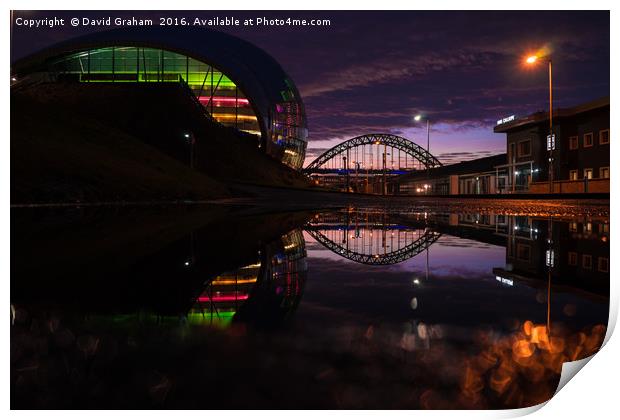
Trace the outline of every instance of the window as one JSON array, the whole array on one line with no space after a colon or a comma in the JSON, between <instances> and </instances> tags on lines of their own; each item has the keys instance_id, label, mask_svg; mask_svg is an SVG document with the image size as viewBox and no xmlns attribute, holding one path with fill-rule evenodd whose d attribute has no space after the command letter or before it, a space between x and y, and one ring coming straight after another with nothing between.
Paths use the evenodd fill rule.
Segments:
<instances>
[{"instance_id":1,"label":"window","mask_svg":"<svg viewBox=\"0 0 620 420\"><path fill-rule=\"evenodd\" d=\"M594 143L593 140L593 133L586 133L584 136L584 147L592 147Z\"/></svg>"},{"instance_id":2,"label":"window","mask_svg":"<svg viewBox=\"0 0 620 420\"><path fill-rule=\"evenodd\" d=\"M578 256L576 252L569 252L568 255L568 265L573 266L577 266L578 262Z\"/></svg>"},{"instance_id":3,"label":"window","mask_svg":"<svg viewBox=\"0 0 620 420\"><path fill-rule=\"evenodd\" d=\"M584 170L584 178L591 179L593 178L593 169L591 168L587 168L585 169Z\"/></svg>"},{"instance_id":4,"label":"window","mask_svg":"<svg viewBox=\"0 0 620 420\"><path fill-rule=\"evenodd\" d=\"M603 167L599 168L599 177L605 179L609 179L609 167Z\"/></svg>"},{"instance_id":5,"label":"window","mask_svg":"<svg viewBox=\"0 0 620 420\"><path fill-rule=\"evenodd\" d=\"M525 140L527 141L522 141L518 143L518 153L519 157L523 157L530 156L531 154L531 141L529 140Z\"/></svg>"},{"instance_id":6,"label":"window","mask_svg":"<svg viewBox=\"0 0 620 420\"><path fill-rule=\"evenodd\" d=\"M604 223L599 225L599 232L604 233L609 233L609 224Z\"/></svg>"},{"instance_id":7,"label":"window","mask_svg":"<svg viewBox=\"0 0 620 420\"><path fill-rule=\"evenodd\" d=\"M579 145L579 140L578 136L572 136L570 137L569 138L569 148L570 150L574 150L578 149Z\"/></svg>"},{"instance_id":8,"label":"window","mask_svg":"<svg viewBox=\"0 0 620 420\"><path fill-rule=\"evenodd\" d=\"M568 178L572 181L574 181L578 180L578 170L570 170L570 178Z\"/></svg>"},{"instance_id":9,"label":"window","mask_svg":"<svg viewBox=\"0 0 620 420\"><path fill-rule=\"evenodd\" d=\"M522 244L518 244L517 247L517 259L525 261L529 261L530 259L531 247L528 245Z\"/></svg>"},{"instance_id":10,"label":"window","mask_svg":"<svg viewBox=\"0 0 620 420\"><path fill-rule=\"evenodd\" d=\"M598 260L598 271L601 272L608 272L609 270L609 263L608 258L603 257L599 257Z\"/></svg>"},{"instance_id":11,"label":"window","mask_svg":"<svg viewBox=\"0 0 620 420\"><path fill-rule=\"evenodd\" d=\"M570 222L569 226L569 230L572 232L577 232L578 228L578 223L576 222Z\"/></svg>"},{"instance_id":12,"label":"window","mask_svg":"<svg viewBox=\"0 0 620 420\"><path fill-rule=\"evenodd\" d=\"M587 254L584 254L582 257L582 265L584 269L586 269L590 270L592 267L592 256Z\"/></svg>"},{"instance_id":13,"label":"window","mask_svg":"<svg viewBox=\"0 0 620 420\"><path fill-rule=\"evenodd\" d=\"M599 144L609 144L609 129L605 129L607 130L603 130L599 131Z\"/></svg>"},{"instance_id":14,"label":"window","mask_svg":"<svg viewBox=\"0 0 620 420\"><path fill-rule=\"evenodd\" d=\"M586 222L588 223L584 223L584 232L587 233L591 233L592 231L592 223L590 222Z\"/></svg>"}]
</instances>

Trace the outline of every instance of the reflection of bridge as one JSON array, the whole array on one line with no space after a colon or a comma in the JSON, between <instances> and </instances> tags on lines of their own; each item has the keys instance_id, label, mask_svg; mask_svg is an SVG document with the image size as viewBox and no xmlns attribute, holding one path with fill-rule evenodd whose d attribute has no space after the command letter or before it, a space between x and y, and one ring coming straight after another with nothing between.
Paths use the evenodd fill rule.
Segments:
<instances>
[{"instance_id":1,"label":"reflection of bridge","mask_svg":"<svg viewBox=\"0 0 620 420\"><path fill-rule=\"evenodd\" d=\"M441 234L422 224L417 227L386 222L385 214L377 212L378 213L355 213L337 214L335 219L323 217L319 219L314 219L304 228L312 237L328 249L345 258L359 263L371 265L387 265L396 264L411 258L425 250L439 238Z\"/></svg>"},{"instance_id":2,"label":"reflection of bridge","mask_svg":"<svg viewBox=\"0 0 620 420\"><path fill-rule=\"evenodd\" d=\"M384 193L388 192L388 178L413 171L440 166L441 162L425 149L405 138L390 134L367 134L343 142L323 153L305 168L304 172L312 177L317 183L343 189L348 191Z\"/></svg>"}]
</instances>

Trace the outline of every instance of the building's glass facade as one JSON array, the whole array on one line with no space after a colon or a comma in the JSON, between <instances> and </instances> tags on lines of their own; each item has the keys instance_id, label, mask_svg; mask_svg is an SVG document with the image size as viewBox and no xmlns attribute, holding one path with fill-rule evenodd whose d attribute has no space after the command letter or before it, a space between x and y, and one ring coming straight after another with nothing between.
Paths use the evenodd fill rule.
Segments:
<instances>
[{"instance_id":1,"label":"building's glass facade","mask_svg":"<svg viewBox=\"0 0 620 420\"><path fill-rule=\"evenodd\" d=\"M284 148L284 155L281 161L290 166L298 169L304 164L306 146L307 130L304 126L303 119L303 111L300 106L301 100L295 97L294 90L290 81L286 80L288 89L281 92L283 101L276 105L275 114L273 120L273 127L271 128L273 139L276 143Z\"/></svg>"},{"instance_id":2,"label":"building's glass facade","mask_svg":"<svg viewBox=\"0 0 620 420\"><path fill-rule=\"evenodd\" d=\"M50 70L59 74L72 75L81 82L186 82L200 102L214 119L223 125L233 127L260 136L261 134L256 116L249 100L237 86L222 72L210 65L184 55L160 49L135 47L110 47L88 50L66 56L54 62Z\"/></svg>"}]
</instances>

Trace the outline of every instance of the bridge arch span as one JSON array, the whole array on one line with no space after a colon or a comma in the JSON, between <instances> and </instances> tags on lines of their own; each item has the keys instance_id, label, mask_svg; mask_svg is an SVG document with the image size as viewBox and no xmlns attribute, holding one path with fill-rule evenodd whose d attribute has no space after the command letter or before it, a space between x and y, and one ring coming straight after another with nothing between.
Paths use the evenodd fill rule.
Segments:
<instances>
[{"instance_id":1,"label":"bridge arch span","mask_svg":"<svg viewBox=\"0 0 620 420\"><path fill-rule=\"evenodd\" d=\"M303 171L308 174L314 173L327 163L337 157L346 153L351 150L361 146L370 146L374 145L387 147L401 151L410 157L416 160L425 168L429 168L443 166L441 162L424 148L409 140L403 137L391 134L375 133L358 136L343 142L326 151L309 164ZM348 167L353 163L349 157ZM399 167L400 165L400 154L399 156Z\"/></svg>"}]
</instances>

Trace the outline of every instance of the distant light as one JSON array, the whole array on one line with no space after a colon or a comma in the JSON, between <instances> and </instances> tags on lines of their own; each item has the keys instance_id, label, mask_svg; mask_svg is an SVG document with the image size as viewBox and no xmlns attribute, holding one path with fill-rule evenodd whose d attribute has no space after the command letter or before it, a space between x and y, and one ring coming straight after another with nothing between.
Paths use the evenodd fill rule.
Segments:
<instances>
[{"instance_id":1,"label":"distant light","mask_svg":"<svg viewBox=\"0 0 620 420\"><path fill-rule=\"evenodd\" d=\"M526 60L526 61L528 64L532 64L536 62L538 58L538 57L534 55L529 57Z\"/></svg>"},{"instance_id":2,"label":"distant light","mask_svg":"<svg viewBox=\"0 0 620 420\"><path fill-rule=\"evenodd\" d=\"M416 115L414 118L415 121L420 121L422 117L421 115Z\"/></svg>"},{"instance_id":3,"label":"distant light","mask_svg":"<svg viewBox=\"0 0 620 420\"><path fill-rule=\"evenodd\" d=\"M420 284L419 278L418 280L417 278L413 280L413 283L417 285L418 284Z\"/></svg>"},{"instance_id":4,"label":"distant light","mask_svg":"<svg viewBox=\"0 0 620 420\"><path fill-rule=\"evenodd\" d=\"M17 79L15 77L11 77L11 81L16 81Z\"/></svg>"},{"instance_id":5,"label":"distant light","mask_svg":"<svg viewBox=\"0 0 620 420\"><path fill-rule=\"evenodd\" d=\"M185 133L184 136L185 138L189 138L190 136L190 134Z\"/></svg>"},{"instance_id":6,"label":"distant light","mask_svg":"<svg viewBox=\"0 0 620 420\"><path fill-rule=\"evenodd\" d=\"M189 266L190 264L190 262L189 261L185 261L184 264L185 266Z\"/></svg>"}]
</instances>

